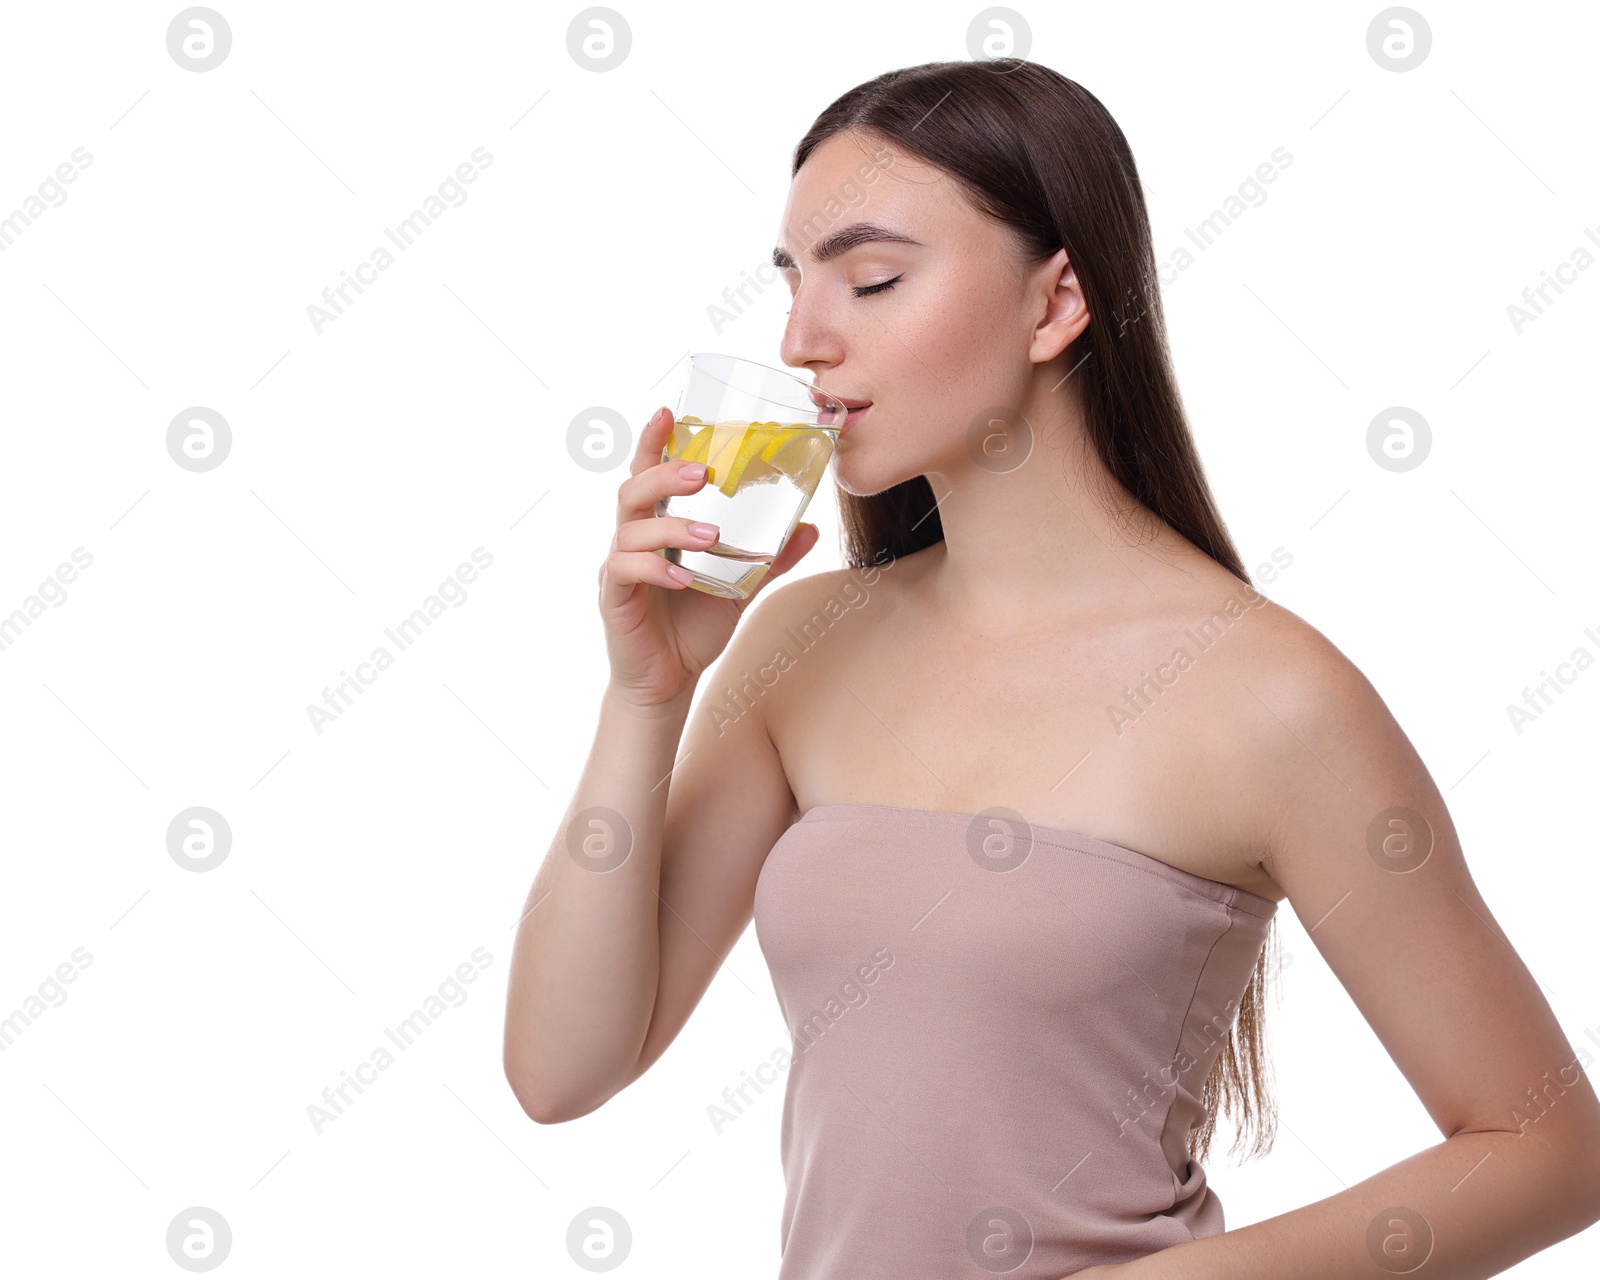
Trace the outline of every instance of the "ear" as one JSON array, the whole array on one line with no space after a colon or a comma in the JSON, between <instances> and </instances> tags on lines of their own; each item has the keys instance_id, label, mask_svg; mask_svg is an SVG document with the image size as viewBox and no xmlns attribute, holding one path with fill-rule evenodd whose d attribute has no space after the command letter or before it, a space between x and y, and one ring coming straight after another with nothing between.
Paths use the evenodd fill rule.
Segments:
<instances>
[{"instance_id":1,"label":"ear","mask_svg":"<svg viewBox=\"0 0 1600 1280\"><path fill-rule=\"evenodd\" d=\"M1048 362L1062 353L1088 326L1090 318L1083 292L1066 250L1062 248L1032 271L1029 286L1039 303L1038 320L1032 336L1028 357L1036 363Z\"/></svg>"}]
</instances>

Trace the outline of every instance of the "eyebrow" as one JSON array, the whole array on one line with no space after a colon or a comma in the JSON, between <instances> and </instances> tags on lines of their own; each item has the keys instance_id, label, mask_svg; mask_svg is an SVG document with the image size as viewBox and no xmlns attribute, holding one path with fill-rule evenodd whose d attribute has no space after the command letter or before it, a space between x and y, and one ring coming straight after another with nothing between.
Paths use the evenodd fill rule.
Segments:
<instances>
[{"instance_id":1,"label":"eyebrow","mask_svg":"<svg viewBox=\"0 0 1600 1280\"><path fill-rule=\"evenodd\" d=\"M812 250L813 259L819 263L825 263L860 245L873 242L885 242L921 246L922 242L878 224L859 222L845 227L819 241ZM796 265L794 258L783 247L775 247L772 254L772 265L781 270L793 269Z\"/></svg>"}]
</instances>

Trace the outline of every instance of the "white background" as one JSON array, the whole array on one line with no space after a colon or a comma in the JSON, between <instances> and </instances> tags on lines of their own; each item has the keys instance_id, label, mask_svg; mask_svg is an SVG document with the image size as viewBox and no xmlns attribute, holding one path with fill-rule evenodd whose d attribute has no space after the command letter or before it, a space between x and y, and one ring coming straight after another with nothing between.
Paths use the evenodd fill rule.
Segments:
<instances>
[{"instance_id":1,"label":"white background","mask_svg":"<svg viewBox=\"0 0 1600 1280\"><path fill-rule=\"evenodd\" d=\"M568 55L567 27L580 8L219 3L234 45L214 71L183 70L165 47L177 5L11 6L0 43L0 218L19 206L80 146L93 163L0 254L0 616L22 605L78 546L94 563L0 655L6 786L0 1016L19 1007L80 946L93 961L0 1055L6 1271L19 1275L171 1275L166 1226L185 1207L213 1207L233 1228L229 1275L580 1275L564 1243L575 1214L605 1204L632 1224L632 1274L775 1275L782 1196L776 1089L717 1137L705 1109L787 1038L753 930L748 929L677 1043L639 1083L582 1121L540 1128L524 1117L501 1074L500 1044L511 927L578 778L607 672L594 594L631 443L608 473L581 470L566 453L568 423L597 404L639 425L676 394L686 351L722 350L776 364L787 299L780 283L719 334L706 309L771 253L795 142L835 95L891 67L963 57L977 5L622 4L633 48L617 69L596 74ZM1588 270L1519 336L1505 310L1600 227L1592 72L1600 31L1593 5L1425 5L1434 47L1420 67L1397 75L1369 57L1365 33L1380 4L1025 6L1033 56L1103 99L1132 142L1163 261L1278 146L1294 160L1255 206L1163 289L1181 388L1220 508L1252 567L1283 547L1294 562L1265 592L1327 633L1375 683L1444 790L1478 884L1575 1044L1600 1053L1595 923L1595 670L1519 736L1505 708L1580 646L1600 655L1592 512L1599 270ZM1283 998L1268 1005L1281 1137L1267 1159L1230 1168L1223 1131L1208 1167L1233 1228L1331 1195L1441 1138L1285 904ZM493 959L469 993L319 1136L306 1111L479 946ZM479 546L494 557L468 593L319 735L305 711ZM479 146L494 159L453 207L319 335L306 311ZM1367 456L1367 424L1395 404L1426 417L1434 444L1423 466L1393 474ZM167 855L167 824L195 804L224 814L234 841L223 865L197 875ZM234 440L221 467L191 473L167 455L167 424L191 405L223 414ZM1509 1272L1527 1278L1596 1273L1600 1232L1588 1231ZM824 535L802 572L840 564L831 489L810 507Z\"/></svg>"}]
</instances>

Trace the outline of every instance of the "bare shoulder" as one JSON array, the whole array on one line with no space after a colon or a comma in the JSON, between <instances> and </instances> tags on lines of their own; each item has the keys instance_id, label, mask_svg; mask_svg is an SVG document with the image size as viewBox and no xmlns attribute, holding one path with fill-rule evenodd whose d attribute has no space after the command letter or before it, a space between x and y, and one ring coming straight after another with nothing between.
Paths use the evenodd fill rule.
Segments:
<instances>
[{"instance_id":1,"label":"bare shoulder","mask_svg":"<svg viewBox=\"0 0 1600 1280\"><path fill-rule=\"evenodd\" d=\"M762 592L747 613L705 697L708 716L741 718L750 712L780 754L787 739L781 729L792 707L803 711L871 629L867 614L879 618L891 613L898 581L910 575L905 558L878 566L826 570L800 577L786 577Z\"/></svg>"},{"instance_id":2,"label":"bare shoulder","mask_svg":"<svg viewBox=\"0 0 1600 1280\"><path fill-rule=\"evenodd\" d=\"M1246 768L1266 823L1261 842L1272 858L1316 846L1311 833L1336 827L1363 830L1372 817L1395 804L1442 814L1443 802L1419 755L1373 684L1350 657L1315 626L1284 607L1268 601L1261 605L1251 639L1236 652L1236 673L1244 694L1238 706L1237 763Z\"/></svg>"},{"instance_id":3,"label":"bare shoulder","mask_svg":"<svg viewBox=\"0 0 1600 1280\"><path fill-rule=\"evenodd\" d=\"M911 556L879 566L827 570L797 578L786 578L761 594L742 625L750 630L750 647L757 653L770 655L775 662L796 661L800 650L805 650L875 600L882 600L901 578L909 576Z\"/></svg>"},{"instance_id":4,"label":"bare shoulder","mask_svg":"<svg viewBox=\"0 0 1600 1280\"><path fill-rule=\"evenodd\" d=\"M873 594L887 589L913 573L920 563L919 553L881 564L858 568L848 567L817 572L798 579L786 580L773 589L773 597L783 597L783 608L774 612L795 611L809 615L820 609L856 608Z\"/></svg>"},{"instance_id":5,"label":"bare shoulder","mask_svg":"<svg viewBox=\"0 0 1600 1280\"><path fill-rule=\"evenodd\" d=\"M1257 593L1259 617L1242 652L1249 692L1268 710L1291 724L1330 723L1336 719L1348 726L1388 712L1373 686L1353 661L1323 632L1304 618Z\"/></svg>"}]
</instances>

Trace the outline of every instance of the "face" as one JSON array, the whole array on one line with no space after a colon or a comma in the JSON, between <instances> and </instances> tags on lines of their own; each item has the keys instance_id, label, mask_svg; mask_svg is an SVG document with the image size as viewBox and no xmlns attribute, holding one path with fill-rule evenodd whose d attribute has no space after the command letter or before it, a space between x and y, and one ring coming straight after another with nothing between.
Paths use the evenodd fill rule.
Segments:
<instances>
[{"instance_id":1,"label":"face","mask_svg":"<svg viewBox=\"0 0 1600 1280\"><path fill-rule=\"evenodd\" d=\"M976 210L952 177L892 144L861 133L832 136L812 152L792 182L774 258L793 296L780 354L786 365L811 371L821 390L852 402L871 402L871 411L852 417L836 448L836 480L846 492L867 496L930 470L952 475L973 464L967 429L987 408L1037 409L1038 373L1088 322L1064 249L1041 264L1023 264L1012 232ZM893 233L887 240L856 230L861 223Z\"/></svg>"}]
</instances>

